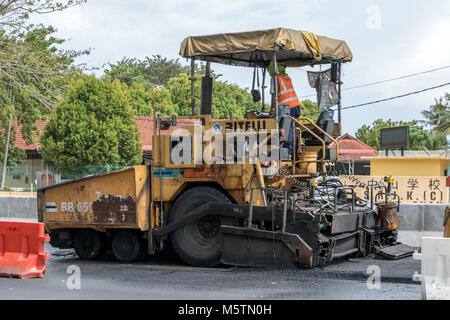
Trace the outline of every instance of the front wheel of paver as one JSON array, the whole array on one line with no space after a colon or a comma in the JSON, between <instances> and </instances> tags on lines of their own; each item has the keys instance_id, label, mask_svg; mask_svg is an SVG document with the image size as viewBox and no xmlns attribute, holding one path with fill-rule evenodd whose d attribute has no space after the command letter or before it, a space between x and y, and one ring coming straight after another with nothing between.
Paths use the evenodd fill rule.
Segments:
<instances>
[{"instance_id":1,"label":"front wheel of paver","mask_svg":"<svg viewBox=\"0 0 450 320\"><path fill-rule=\"evenodd\" d=\"M170 239L174 249L181 258L190 265L202 267L212 267L220 264L221 254L221 247L223 236L220 232L220 227L222 224L229 225L236 225L237 221L230 217L214 216L212 212L212 215L207 216L182 227L170 234ZM212 187L195 187L182 194L176 201L169 215L169 223L172 223L182 218L185 214L199 206L208 202L229 203L233 203L224 193L217 189Z\"/></svg>"}]
</instances>

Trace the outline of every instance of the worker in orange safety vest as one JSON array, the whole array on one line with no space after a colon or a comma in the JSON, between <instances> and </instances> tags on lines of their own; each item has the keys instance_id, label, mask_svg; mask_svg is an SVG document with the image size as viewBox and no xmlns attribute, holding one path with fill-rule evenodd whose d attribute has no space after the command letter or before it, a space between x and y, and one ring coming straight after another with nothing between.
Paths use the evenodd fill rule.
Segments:
<instances>
[{"instance_id":1,"label":"worker in orange safety vest","mask_svg":"<svg viewBox=\"0 0 450 320\"><path fill-rule=\"evenodd\" d=\"M301 113L300 102L294 89L292 82L290 78L287 74L284 67L278 63L277 64L278 74L277 78L278 90L278 101L279 105L290 105L290 116L294 118L299 118ZM293 125L291 122L288 139L288 148L289 154L292 158L293 150ZM268 69L268 72L272 78L274 74L273 62L271 62ZM296 147L296 153L298 146L298 137L295 145Z\"/></svg>"}]
</instances>

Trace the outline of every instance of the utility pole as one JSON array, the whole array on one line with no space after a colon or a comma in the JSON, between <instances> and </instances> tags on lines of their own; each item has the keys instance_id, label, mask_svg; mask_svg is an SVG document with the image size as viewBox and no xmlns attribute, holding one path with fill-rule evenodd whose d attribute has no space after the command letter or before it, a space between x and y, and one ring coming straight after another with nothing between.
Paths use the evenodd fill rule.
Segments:
<instances>
[{"instance_id":1,"label":"utility pole","mask_svg":"<svg viewBox=\"0 0 450 320\"><path fill-rule=\"evenodd\" d=\"M195 59L193 58L191 58L191 78L190 76L191 84L191 115L194 116L195 114Z\"/></svg>"},{"instance_id":2,"label":"utility pole","mask_svg":"<svg viewBox=\"0 0 450 320\"><path fill-rule=\"evenodd\" d=\"M3 162L3 170L1 187L2 189L5 187L6 173L7 161L9 145L10 136L11 128L11 121L9 121L8 128L7 137L5 147L4 157Z\"/></svg>"},{"instance_id":3,"label":"utility pole","mask_svg":"<svg viewBox=\"0 0 450 320\"><path fill-rule=\"evenodd\" d=\"M11 115L8 125L7 139L6 139L4 155L3 164L2 180L1 185L1 189L4 189L5 187L6 175L7 163L9 147L11 129L12 121L12 117ZM8 92L9 91L11 107L13 107L14 103L14 97L12 96L12 92L11 84L10 84Z\"/></svg>"}]
</instances>

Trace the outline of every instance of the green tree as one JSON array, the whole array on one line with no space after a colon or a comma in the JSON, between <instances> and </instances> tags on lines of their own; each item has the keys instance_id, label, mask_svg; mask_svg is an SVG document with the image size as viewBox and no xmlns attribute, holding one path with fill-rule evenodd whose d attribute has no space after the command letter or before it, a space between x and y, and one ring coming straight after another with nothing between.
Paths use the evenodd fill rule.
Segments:
<instances>
[{"instance_id":1,"label":"green tree","mask_svg":"<svg viewBox=\"0 0 450 320\"><path fill-rule=\"evenodd\" d=\"M213 118L221 119L228 118L232 112L235 119L243 119L246 113L253 111L261 110L261 103L254 103L251 95L247 89L241 89L238 85L216 80L213 84L213 97L212 104ZM186 74L181 74L179 77L171 78L167 84L166 88L170 93L173 105L177 107L177 115L189 115L192 113L191 104L191 84L190 77ZM201 74L196 74L196 79L194 88L196 105L195 106L196 114L199 114L200 108Z\"/></svg>"},{"instance_id":2,"label":"green tree","mask_svg":"<svg viewBox=\"0 0 450 320\"><path fill-rule=\"evenodd\" d=\"M247 89L243 89L235 84L230 84L220 81L214 81L213 90L213 97L212 104L213 118L222 119L230 117L230 113L232 113L234 119L244 119L247 113L253 111L260 111L262 107L261 103L254 103L251 95Z\"/></svg>"},{"instance_id":3,"label":"green tree","mask_svg":"<svg viewBox=\"0 0 450 320\"><path fill-rule=\"evenodd\" d=\"M314 102L308 99L304 99L306 100L301 101L301 115L307 117L313 121L317 121L319 115L317 103Z\"/></svg>"},{"instance_id":4,"label":"green tree","mask_svg":"<svg viewBox=\"0 0 450 320\"><path fill-rule=\"evenodd\" d=\"M425 123L431 126L433 132L438 134L445 135L450 134L450 94L446 93L443 97L435 100L435 104L429 107L429 109L422 112L422 115L427 119Z\"/></svg>"},{"instance_id":5,"label":"green tree","mask_svg":"<svg viewBox=\"0 0 450 320\"><path fill-rule=\"evenodd\" d=\"M115 64L110 64L110 69L105 71L104 79L116 79L128 85L130 89L130 100L137 115L152 116L152 107L156 107L160 115L164 116L175 115L188 115L192 114L191 101L191 90L190 67L181 65L178 59L174 60L169 60L158 55L154 55L144 60L125 58ZM211 74L214 80L213 105L213 118L228 118L231 111L236 119L242 119L247 112L261 109L260 104L254 104L248 89L243 89L236 85L217 80L222 76L211 70ZM195 64L194 70L195 74L195 88L196 114L200 113L200 101L201 81L206 69L205 64Z\"/></svg>"},{"instance_id":6,"label":"green tree","mask_svg":"<svg viewBox=\"0 0 450 320\"><path fill-rule=\"evenodd\" d=\"M441 150L446 148L446 138L441 135L435 134L426 130L415 121L408 122L387 120L387 121L380 119L373 122L372 126L364 125L356 132L356 138L360 140L376 150L380 150L380 129L401 126L410 126L410 146L406 150L419 150L423 149L434 150Z\"/></svg>"},{"instance_id":7,"label":"green tree","mask_svg":"<svg viewBox=\"0 0 450 320\"><path fill-rule=\"evenodd\" d=\"M0 158L4 157L8 125L12 124L12 134L9 142L8 165L17 164L25 160L25 153L12 147L14 140L15 124L22 124L22 134L29 145L34 142L32 131L36 129L35 121L50 113L56 103L61 97L67 75L74 71L73 60L88 51L62 50L61 46L65 41L54 36L55 30L51 27L39 26L26 24L31 14L40 14L60 11L69 7L85 2L85 0L58 1L52 0L4 0L0 5L0 137Z\"/></svg>"},{"instance_id":8,"label":"green tree","mask_svg":"<svg viewBox=\"0 0 450 320\"><path fill-rule=\"evenodd\" d=\"M169 60L158 55L153 55L152 58L146 57L145 62L147 69L150 82L160 87L162 86L166 86L169 80L170 79L178 76L182 73L188 73L190 69L188 66L184 66L179 63L179 59L172 60L174 59Z\"/></svg>"},{"instance_id":9,"label":"green tree","mask_svg":"<svg viewBox=\"0 0 450 320\"><path fill-rule=\"evenodd\" d=\"M50 13L63 10L86 2L88 0L67 0L63 1L49 0L2 0L0 4L0 27L3 29L14 29L19 26L23 27L25 23L29 18L31 14L41 14Z\"/></svg>"},{"instance_id":10,"label":"green tree","mask_svg":"<svg viewBox=\"0 0 450 320\"><path fill-rule=\"evenodd\" d=\"M172 103L171 95L169 91L165 88L151 88L147 90L141 85L137 83L133 83L127 90L127 94L130 104L134 111L136 116L153 116L153 108L156 107L158 111L161 116L177 115L178 113L177 106Z\"/></svg>"},{"instance_id":11,"label":"green tree","mask_svg":"<svg viewBox=\"0 0 450 320\"><path fill-rule=\"evenodd\" d=\"M438 133L430 133L426 138L423 143L422 142L424 148L428 150L444 150L448 148L447 140L446 136Z\"/></svg>"},{"instance_id":12,"label":"green tree","mask_svg":"<svg viewBox=\"0 0 450 320\"><path fill-rule=\"evenodd\" d=\"M16 166L22 164L26 159L26 153L25 151L13 146L11 143L8 150L7 166ZM3 164L4 157L5 151L5 144L6 140L2 139L1 141L0 139L0 164Z\"/></svg>"},{"instance_id":13,"label":"green tree","mask_svg":"<svg viewBox=\"0 0 450 320\"><path fill-rule=\"evenodd\" d=\"M105 71L105 78L117 79L130 86L134 83L141 84L145 89L149 89L153 87L162 87L166 86L170 78L177 77L182 73L189 73L190 67L181 65L178 59L172 60L174 59L169 60L166 58L159 55L153 55L152 58L146 57L143 61L135 58L124 58L115 64L109 64L110 69Z\"/></svg>"},{"instance_id":14,"label":"green tree","mask_svg":"<svg viewBox=\"0 0 450 320\"><path fill-rule=\"evenodd\" d=\"M192 113L191 106L191 82L189 76L183 72L179 77L171 78L168 82L166 89L170 92L171 102L175 105L177 110L175 115L189 115ZM194 93L195 98L196 106L195 105L196 114L199 114L200 110L200 95L201 85L200 81L201 77L200 75L196 75L196 79L194 87L195 88Z\"/></svg>"},{"instance_id":15,"label":"green tree","mask_svg":"<svg viewBox=\"0 0 450 320\"><path fill-rule=\"evenodd\" d=\"M110 64L110 69L105 71L104 79L116 79L128 85L130 89L129 93L130 101L137 115L152 116L152 107L156 107L160 115L164 116L175 115L188 115L192 114L191 99L190 67L181 65L178 60L169 60L158 55L142 60L125 58L115 64ZM214 80L212 109L214 118L228 118L231 112L235 119L243 119L248 112L262 109L261 103L254 103L248 88L243 89L234 84L218 80L222 76L211 70L211 74ZM194 108L197 115L200 111L201 78L205 75L205 64L194 64L195 79L194 94L196 103ZM315 122L318 116L317 109L317 104L309 100L304 100L302 114L307 114Z\"/></svg>"},{"instance_id":16,"label":"green tree","mask_svg":"<svg viewBox=\"0 0 450 320\"><path fill-rule=\"evenodd\" d=\"M64 100L57 107L40 139L44 161L49 165L61 168L72 168L77 166L98 165L127 166L139 164L142 160L142 146L139 138L140 134L136 123L133 117L134 113L127 95L127 86L117 81L104 81L93 76L80 76L72 81L72 89Z\"/></svg>"},{"instance_id":17,"label":"green tree","mask_svg":"<svg viewBox=\"0 0 450 320\"><path fill-rule=\"evenodd\" d=\"M123 83L127 84L129 87L135 83L140 85L146 89L152 88L154 85L148 78L146 71L146 67L145 63L137 59L133 58L124 58L115 64L109 64L110 70L105 70L104 79L118 80Z\"/></svg>"},{"instance_id":18,"label":"green tree","mask_svg":"<svg viewBox=\"0 0 450 320\"><path fill-rule=\"evenodd\" d=\"M0 61L9 60L9 64L0 66L0 119L6 127L10 120L15 120L24 126L23 131L24 139L34 144L32 131L36 129L34 123L44 115L50 113L56 103L63 96L67 78L77 70L72 64L75 58L87 52L61 51L59 47L65 40L54 38L55 31L52 27L30 26L27 31L9 34L4 31L0 31Z\"/></svg>"}]
</instances>

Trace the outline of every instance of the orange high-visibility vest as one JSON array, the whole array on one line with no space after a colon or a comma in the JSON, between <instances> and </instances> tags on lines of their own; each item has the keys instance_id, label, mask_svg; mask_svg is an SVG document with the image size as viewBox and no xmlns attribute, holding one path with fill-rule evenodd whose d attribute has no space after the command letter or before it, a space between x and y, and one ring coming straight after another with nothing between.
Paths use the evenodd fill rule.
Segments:
<instances>
[{"instance_id":1,"label":"orange high-visibility vest","mask_svg":"<svg viewBox=\"0 0 450 320\"><path fill-rule=\"evenodd\" d=\"M289 76L285 76L279 75L278 77L277 75L278 85L278 90L279 92L278 97L278 101L280 105L288 105L291 107L295 107L300 105L300 102L293 87L292 82Z\"/></svg>"}]
</instances>

